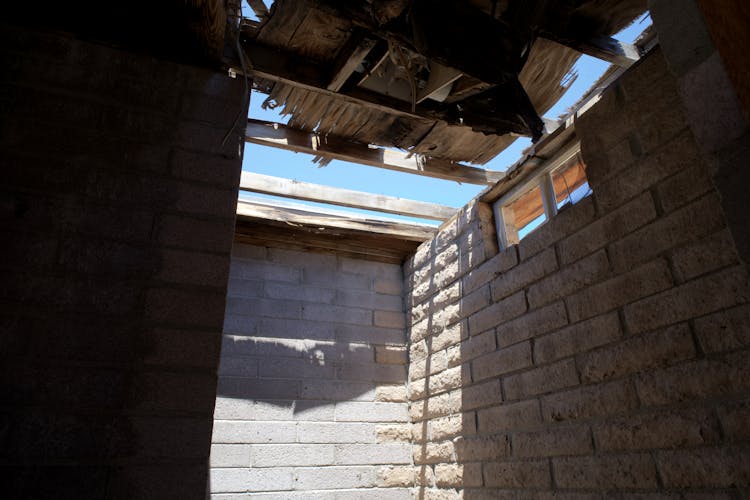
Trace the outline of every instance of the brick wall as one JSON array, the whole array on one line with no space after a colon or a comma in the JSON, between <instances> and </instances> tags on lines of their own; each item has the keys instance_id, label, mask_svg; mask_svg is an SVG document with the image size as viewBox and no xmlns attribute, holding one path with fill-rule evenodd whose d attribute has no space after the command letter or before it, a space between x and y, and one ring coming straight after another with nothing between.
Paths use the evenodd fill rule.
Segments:
<instances>
[{"instance_id":1,"label":"brick wall","mask_svg":"<svg viewBox=\"0 0 750 500\"><path fill-rule=\"evenodd\" d=\"M340 257L335 255L235 244L230 275L211 456L211 489L214 498L236 498L238 493L266 493L258 498L327 498L388 499L411 498L407 486L411 486L411 453L406 396L406 364L405 325L402 297L403 280L401 266Z\"/></svg>"},{"instance_id":2,"label":"brick wall","mask_svg":"<svg viewBox=\"0 0 750 500\"><path fill-rule=\"evenodd\" d=\"M1 217L3 231L0 298L0 368L2 375L0 406L0 459L4 492L10 498L205 498L218 361L240 164L241 139L236 134L221 143L244 103L244 83L213 72L66 37L3 25L0 29L2 74L0 95Z\"/></svg>"},{"instance_id":3,"label":"brick wall","mask_svg":"<svg viewBox=\"0 0 750 500\"><path fill-rule=\"evenodd\" d=\"M630 70L576 125L594 194L569 208L516 245L492 256L481 242L495 237L483 219L488 207L471 205L443 227L436 239L423 245L405 265L410 356L409 394L414 456L420 498L450 499L509 498L739 498L750 488L750 449L747 423L750 416L750 292L745 267L739 261L717 191L684 116L675 81L658 49Z\"/></svg>"}]
</instances>

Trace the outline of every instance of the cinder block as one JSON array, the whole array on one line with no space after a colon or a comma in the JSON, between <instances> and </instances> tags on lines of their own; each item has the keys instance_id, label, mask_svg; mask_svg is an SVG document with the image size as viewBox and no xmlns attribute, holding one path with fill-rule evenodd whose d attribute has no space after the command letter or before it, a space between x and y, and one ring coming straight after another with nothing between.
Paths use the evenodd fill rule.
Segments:
<instances>
[{"instance_id":1,"label":"cinder block","mask_svg":"<svg viewBox=\"0 0 750 500\"><path fill-rule=\"evenodd\" d=\"M408 402L406 385L379 385L376 390L375 401L384 402Z\"/></svg>"},{"instance_id":2,"label":"cinder block","mask_svg":"<svg viewBox=\"0 0 750 500\"><path fill-rule=\"evenodd\" d=\"M461 363L470 361L486 353L494 351L496 347L495 340L495 334L493 330L488 331L468 338L457 345L450 347L446 352L449 366L454 366Z\"/></svg>"},{"instance_id":3,"label":"cinder block","mask_svg":"<svg viewBox=\"0 0 750 500\"><path fill-rule=\"evenodd\" d=\"M377 468L366 466L352 466L348 467L298 468L294 470L294 488L297 490L326 490L348 488L367 488L374 487L377 482Z\"/></svg>"},{"instance_id":4,"label":"cinder block","mask_svg":"<svg viewBox=\"0 0 750 500\"><path fill-rule=\"evenodd\" d=\"M283 283L277 283L268 281L263 284L263 291L265 296L276 301L299 301L326 304L331 304L339 292L331 288L326 288L311 286L290 285ZM230 293L233 288L230 287Z\"/></svg>"},{"instance_id":5,"label":"cinder block","mask_svg":"<svg viewBox=\"0 0 750 500\"><path fill-rule=\"evenodd\" d=\"M552 220L531 232L518 244L518 251L521 260L525 261L542 251L552 247L556 242L569 235L574 233L594 220L595 214L593 197L588 196L574 205L557 214Z\"/></svg>"},{"instance_id":6,"label":"cinder block","mask_svg":"<svg viewBox=\"0 0 750 500\"><path fill-rule=\"evenodd\" d=\"M468 317L470 334L475 335L502 324L504 322L521 315L527 310L526 296L524 291L520 291Z\"/></svg>"},{"instance_id":7,"label":"cinder block","mask_svg":"<svg viewBox=\"0 0 750 500\"><path fill-rule=\"evenodd\" d=\"M500 379L495 379L461 388L463 409L466 410L480 408L499 403L502 399L500 383Z\"/></svg>"},{"instance_id":8,"label":"cinder block","mask_svg":"<svg viewBox=\"0 0 750 500\"><path fill-rule=\"evenodd\" d=\"M412 426L408 424L399 424L395 425L377 425L375 428L377 443L404 442L409 443L412 439Z\"/></svg>"},{"instance_id":9,"label":"cinder block","mask_svg":"<svg viewBox=\"0 0 750 500\"><path fill-rule=\"evenodd\" d=\"M410 487L414 486L416 479L416 468L412 466L391 466L380 468L378 472L378 486L387 488L398 487Z\"/></svg>"},{"instance_id":10,"label":"cinder block","mask_svg":"<svg viewBox=\"0 0 750 500\"><path fill-rule=\"evenodd\" d=\"M275 443L293 443L297 441L297 423L293 422L271 422L214 420L213 427L212 443L223 444L232 444Z\"/></svg>"},{"instance_id":11,"label":"cinder block","mask_svg":"<svg viewBox=\"0 0 750 500\"><path fill-rule=\"evenodd\" d=\"M334 464L334 444L254 444L250 446L250 455L251 467L255 468L274 467L307 466L324 466Z\"/></svg>"},{"instance_id":12,"label":"cinder block","mask_svg":"<svg viewBox=\"0 0 750 500\"><path fill-rule=\"evenodd\" d=\"M225 467L246 468L250 466L250 445L244 444L212 444L211 447L209 464L211 468Z\"/></svg>"},{"instance_id":13,"label":"cinder block","mask_svg":"<svg viewBox=\"0 0 750 500\"><path fill-rule=\"evenodd\" d=\"M249 280L230 277L228 282L227 291L227 296L238 297L246 297L257 298L262 296L264 286L262 281L258 280Z\"/></svg>"},{"instance_id":14,"label":"cinder block","mask_svg":"<svg viewBox=\"0 0 750 500\"><path fill-rule=\"evenodd\" d=\"M297 440L301 443L317 443L324 444L347 443L376 443L375 425L368 423L320 422L309 422L301 421L295 423L297 431Z\"/></svg>"},{"instance_id":15,"label":"cinder block","mask_svg":"<svg viewBox=\"0 0 750 500\"><path fill-rule=\"evenodd\" d=\"M721 406L717 411L724 433L726 439L734 442L747 441L750 437L750 426L746 426L750 418L750 401L745 400Z\"/></svg>"},{"instance_id":16,"label":"cinder block","mask_svg":"<svg viewBox=\"0 0 750 500\"><path fill-rule=\"evenodd\" d=\"M338 368L338 378L345 380L377 382L386 383L404 383L406 380L406 366L402 365L388 365L372 363L364 363L350 364L346 363Z\"/></svg>"},{"instance_id":17,"label":"cinder block","mask_svg":"<svg viewBox=\"0 0 750 500\"><path fill-rule=\"evenodd\" d=\"M437 395L429 398L423 401L413 402L409 403L409 414L413 422L424 419L444 416L460 412L462 408L461 391L455 391Z\"/></svg>"},{"instance_id":18,"label":"cinder block","mask_svg":"<svg viewBox=\"0 0 750 500\"><path fill-rule=\"evenodd\" d=\"M462 279L462 290L465 295L471 292L477 288L491 281L498 276L506 272L514 267L518 264L518 259L517 246L511 246L487 261L479 267L467 273Z\"/></svg>"},{"instance_id":19,"label":"cinder block","mask_svg":"<svg viewBox=\"0 0 750 500\"><path fill-rule=\"evenodd\" d=\"M694 329L699 343L704 351L710 353L730 350L740 347L750 345L750 307L744 305L738 307L718 312L695 320Z\"/></svg>"},{"instance_id":20,"label":"cinder block","mask_svg":"<svg viewBox=\"0 0 750 500\"><path fill-rule=\"evenodd\" d=\"M583 419L599 416L606 416L622 414L633 410L639 406L638 398L632 383L627 380L621 380L608 383L582 387L542 397L542 415L545 422L552 422Z\"/></svg>"},{"instance_id":21,"label":"cinder block","mask_svg":"<svg viewBox=\"0 0 750 500\"><path fill-rule=\"evenodd\" d=\"M410 464L412 460L411 455L411 446L408 444L390 444L379 443L375 444L343 444L335 445L335 465L359 465L372 464L389 465Z\"/></svg>"},{"instance_id":22,"label":"cinder block","mask_svg":"<svg viewBox=\"0 0 750 500\"><path fill-rule=\"evenodd\" d=\"M406 322L404 313L399 311L389 311L375 310L373 313L373 317L372 321L375 326L387 328L402 329L406 328Z\"/></svg>"},{"instance_id":23,"label":"cinder block","mask_svg":"<svg viewBox=\"0 0 750 500\"><path fill-rule=\"evenodd\" d=\"M579 353L585 352L597 346L608 344L621 336L621 330L618 316L616 312L598 316L544 336L536 338L534 345L534 362L540 364L549 362Z\"/></svg>"},{"instance_id":24,"label":"cinder block","mask_svg":"<svg viewBox=\"0 0 750 500\"><path fill-rule=\"evenodd\" d=\"M476 425L475 414L472 412L463 412L465 413L433 419L420 425L427 424L427 433L431 441L440 441L461 436L471 436L476 434Z\"/></svg>"},{"instance_id":25,"label":"cinder block","mask_svg":"<svg viewBox=\"0 0 750 500\"><path fill-rule=\"evenodd\" d=\"M402 346L375 346L375 359L376 363L400 365L406 365L408 358L406 347Z\"/></svg>"},{"instance_id":26,"label":"cinder block","mask_svg":"<svg viewBox=\"0 0 750 500\"><path fill-rule=\"evenodd\" d=\"M530 338L539 336L547 332L566 325L567 323L567 314L563 302L557 302L545 307L527 313L511 321L500 324L497 328L497 343L498 347L506 347Z\"/></svg>"},{"instance_id":27,"label":"cinder block","mask_svg":"<svg viewBox=\"0 0 750 500\"><path fill-rule=\"evenodd\" d=\"M403 301L400 295L390 295L379 293L372 291L340 290L336 290L334 302L339 305L364 308L376 309L384 311L403 312Z\"/></svg>"},{"instance_id":28,"label":"cinder block","mask_svg":"<svg viewBox=\"0 0 750 500\"><path fill-rule=\"evenodd\" d=\"M655 489L658 485L656 469L653 459L650 454L628 454L626 455L601 455L594 457L558 457L552 459L553 474L558 487L584 489Z\"/></svg>"},{"instance_id":29,"label":"cinder block","mask_svg":"<svg viewBox=\"0 0 750 500\"><path fill-rule=\"evenodd\" d=\"M489 487L512 488L526 489L537 488L549 488L551 485L550 463L545 460L536 460L534 461L512 462L511 461L495 462L490 462L483 464L484 484Z\"/></svg>"},{"instance_id":30,"label":"cinder block","mask_svg":"<svg viewBox=\"0 0 750 500\"><path fill-rule=\"evenodd\" d=\"M406 422L408 418L407 408L402 403L364 402L337 402L335 406L335 421L342 421L365 422Z\"/></svg>"},{"instance_id":31,"label":"cinder block","mask_svg":"<svg viewBox=\"0 0 750 500\"><path fill-rule=\"evenodd\" d=\"M458 488L477 487L482 486L482 464L478 463L469 463L465 464L435 464L435 484L440 487L454 487Z\"/></svg>"},{"instance_id":32,"label":"cinder block","mask_svg":"<svg viewBox=\"0 0 750 500\"><path fill-rule=\"evenodd\" d=\"M695 243L673 250L671 261L675 276L680 283L707 273L737 264L739 260L733 240L728 230L723 230Z\"/></svg>"},{"instance_id":33,"label":"cinder block","mask_svg":"<svg viewBox=\"0 0 750 500\"><path fill-rule=\"evenodd\" d=\"M293 379L299 380L304 379L333 379L335 375L335 367L326 363L324 360L312 359L296 359L288 358L284 359L264 358L259 361L259 377L264 378Z\"/></svg>"},{"instance_id":34,"label":"cinder block","mask_svg":"<svg viewBox=\"0 0 750 500\"><path fill-rule=\"evenodd\" d=\"M532 427L541 423L540 406L538 400L528 400L515 403L505 403L495 402L495 406L477 411L478 423L478 432L485 434L496 434L520 428Z\"/></svg>"},{"instance_id":35,"label":"cinder block","mask_svg":"<svg viewBox=\"0 0 750 500\"><path fill-rule=\"evenodd\" d=\"M506 377L503 382L506 398L510 400L519 399L528 396L550 392L575 385L579 383L577 374L573 360L564 360L554 364L532 369L524 372Z\"/></svg>"},{"instance_id":36,"label":"cinder block","mask_svg":"<svg viewBox=\"0 0 750 500\"><path fill-rule=\"evenodd\" d=\"M523 458L536 458L557 456L588 455L593 452L592 440L590 430L585 426L567 426L532 432L520 432L512 434L512 448L514 457Z\"/></svg>"},{"instance_id":37,"label":"cinder block","mask_svg":"<svg viewBox=\"0 0 750 500\"><path fill-rule=\"evenodd\" d=\"M672 324L746 302L750 296L746 271L742 265L683 284L625 307L624 312L625 321L630 331L636 333Z\"/></svg>"},{"instance_id":38,"label":"cinder block","mask_svg":"<svg viewBox=\"0 0 750 500\"><path fill-rule=\"evenodd\" d=\"M218 396L225 397L242 398L251 400L260 399L272 399L276 398L291 399L296 399L300 397L300 381L292 379L285 380L281 379L237 378L221 377L216 387L216 392Z\"/></svg>"},{"instance_id":39,"label":"cinder block","mask_svg":"<svg viewBox=\"0 0 750 500\"><path fill-rule=\"evenodd\" d=\"M273 263L257 261L249 261L233 259L230 273L232 277L265 281L276 281L290 283L299 283L301 279L301 274L300 269Z\"/></svg>"},{"instance_id":40,"label":"cinder block","mask_svg":"<svg viewBox=\"0 0 750 500\"><path fill-rule=\"evenodd\" d=\"M679 409L674 411L644 413L611 420L593 427L594 438L598 449L605 451L645 450L664 448L668 449L699 446L717 443L720 439L719 425L718 421L710 411L702 409Z\"/></svg>"},{"instance_id":41,"label":"cinder block","mask_svg":"<svg viewBox=\"0 0 750 500\"><path fill-rule=\"evenodd\" d=\"M510 453L510 449L507 436L494 436L467 438L458 438L454 440L455 444L456 462L467 462L497 460L506 457Z\"/></svg>"},{"instance_id":42,"label":"cinder block","mask_svg":"<svg viewBox=\"0 0 750 500\"><path fill-rule=\"evenodd\" d=\"M545 276L557 270L557 262L554 249L548 249L501 275L491 282L492 297L495 302L523 288Z\"/></svg>"},{"instance_id":43,"label":"cinder block","mask_svg":"<svg viewBox=\"0 0 750 500\"><path fill-rule=\"evenodd\" d=\"M165 215L158 222L158 242L162 245L178 248L219 253L228 253L231 248L231 243L234 226L234 216L223 219L206 220L187 216ZM110 223L109 228L115 228L115 224Z\"/></svg>"},{"instance_id":44,"label":"cinder block","mask_svg":"<svg viewBox=\"0 0 750 500\"><path fill-rule=\"evenodd\" d=\"M683 323L666 329L659 332L633 337L608 347L595 350L578 356L577 361L582 383L594 383L628 374L680 363L685 360L695 357L696 353L692 338L692 334L687 324Z\"/></svg>"},{"instance_id":45,"label":"cinder block","mask_svg":"<svg viewBox=\"0 0 750 500\"><path fill-rule=\"evenodd\" d=\"M489 285L485 285L463 296L460 300L460 313L462 317L467 317L489 305L491 302L491 294Z\"/></svg>"},{"instance_id":46,"label":"cinder block","mask_svg":"<svg viewBox=\"0 0 750 500\"><path fill-rule=\"evenodd\" d=\"M609 275L609 263L605 251L601 250L580 260L558 272L549 276L530 286L527 295L530 309L536 308L558 299L566 297L576 291L601 280Z\"/></svg>"},{"instance_id":47,"label":"cinder block","mask_svg":"<svg viewBox=\"0 0 750 500\"><path fill-rule=\"evenodd\" d=\"M258 375L258 359L223 356L221 359L218 372L219 376L233 377L256 378Z\"/></svg>"},{"instance_id":48,"label":"cinder block","mask_svg":"<svg viewBox=\"0 0 750 500\"><path fill-rule=\"evenodd\" d=\"M330 305L316 304L304 304L302 308L302 319L308 321L333 321L340 323L369 326L373 324L373 314L372 310Z\"/></svg>"},{"instance_id":49,"label":"cinder block","mask_svg":"<svg viewBox=\"0 0 750 500\"><path fill-rule=\"evenodd\" d=\"M530 342L524 342L506 348L502 348L492 353L487 354L476 359L471 362L472 370L472 380L478 381L516 371L532 365Z\"/></svg>"},{"instance_id":50,"label":"cinder block","mask_svg":"<svg viewBox=\"0 0 750 500\"><path fill-rule=\"evenodd\" d=\"M227 314L250 316L256 316L286 319L301 319L303 306L300 302L295 301L233 297L229 296L226 302L226 310Z\"/></svg>"},{"instance_id":51,"label":"cinder block","mask_svg":"<svg viewBox=\"0 0 750 500\"><path fill-rule=\"evenodd\" d=\"M412 456L415 465L431 464L454 461L454 445L453 441L443 441L438 443L425 443L412 446Z\"/></svg>"},{"instance_id":52,"label":"cinder block","mask_svg":"<svg viewBox=\"0 0 750 500\"><path fill-rule=\"evenodd\" d=\"M210 475L211 493L243 493L249 490L262 491L282 491L292 489L293 482L292 469L288 468L270 469L211 468Z\"/></svg>"},{"instance_id":53,"label":"cinder block","mask_svg":"<svg viewBox=\"0 0 750 500\"><path fill-rule=\"evenodd\" d=\"M672 281L671 274L666 264L662 259L658 259L628 272L584 289L566 298L570 322L577 322L595 315L603 313L615 308L672 287Z\"/></svg>"},{"instance_id":54,"label":"cinder block","mask_svg":"<svg viewBox=\"0 0 750 500\"><path fill-rule=\"evenodd\" d=\"M725 446L667 451L660 452L657 456L657 462L665 487L672 488L745 488L750 484L750 473L746 465L750 460L750 451L745 447L729 447Z\"/></svg>"},{"instance_id":55,"label":"cinder block","mask_svg":"<svg viewBox=\"0 0 750 500\"><path fill-rule=\"evenodd\" d=\"M689 205L667 215L614 243L610 247L610 258L614 271L621 271L630 269L639 264L672 248L695 241L724 227L726 224L718 197L714 194L710 194ZM648 241L647 245L642 243Z\"/></svg>"},{"instance_id":56,"label":"cinder block","mask_svg":"<svg viewBox=\"0 0 750 500\"><path fill-rule=\"evenodd\" d=\"M747 351L737 353L718 358L703 359L655 371L639 374L636 378L638 394L643 404L647 406L679 403L736 394L742 394L750 388L750 368Z\"/></svg>"},{"instance_id":57,"label":"cinder block","mask_svg":"<svg viewBox=\"0 0 750 500\"><path fill-rule=\"evenodd\" d=\"M375 401L375 383L370 381L362 382L356 382L344 380L320 379L306 379L301 382L301 399L329 401Z\"/></svg>"}]
</instances>

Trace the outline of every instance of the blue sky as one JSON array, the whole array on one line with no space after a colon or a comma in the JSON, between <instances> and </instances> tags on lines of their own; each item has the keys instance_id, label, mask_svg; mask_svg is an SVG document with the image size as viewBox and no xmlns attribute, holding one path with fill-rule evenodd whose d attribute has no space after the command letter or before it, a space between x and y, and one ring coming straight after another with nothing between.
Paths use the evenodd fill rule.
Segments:
<instances>
[{"instance_id":1,"label":"blue sky","mask_svg":"<svg viewBox=\"0 0 750 500\"><path fill-rule=\"evenodd\" d=\"M246 143L242 170L308 182L386 195L425 201L461 208L485 187L425 177L335 160L323 168L312 163L312 156ZM600 76L609 67L608 63L583 55L576 63L574 69L578 74L578 78L558 103L545 113L545 117L556 119L566 111ZM505 170L520 158L522 152L531 142L526 138L519 138L512 145L490 162L483 166L488 169ZM275 110L262 110L261 105L266 95L252 92L249 117L285 123L288 119L280 116ZM650 18L637 19L634 24L617 34L615 38L625 42L632 42L650 23ZM390 217L394 216L351 209L358 213ZM256 198L275 199L271 197L247 193L241 197L251 196ZM404 219L435 224L435 221L424 221L404 217ZM314 207L315 203L300 202ZM332 207L341 210L349 210L342 207Z\"/></svg>"}]
</instances>

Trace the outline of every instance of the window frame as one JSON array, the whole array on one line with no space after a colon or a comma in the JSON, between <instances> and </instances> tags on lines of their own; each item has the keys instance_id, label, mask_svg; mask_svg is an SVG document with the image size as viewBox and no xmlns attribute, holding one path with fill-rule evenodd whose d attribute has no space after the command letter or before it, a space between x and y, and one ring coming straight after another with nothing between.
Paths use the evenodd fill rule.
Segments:
<instances>
[{"instance_id":1,"label":"window frame","mask_svg":"<svg viewBox=\"0 0 750 500\"><path fill-rule=\"evenodd\" d=\"M545 224L558 213L556 198L552 178L552 173L580 153L580 141L576 140L565 146L551 158L545 161L530 173L525 180L515 185L492 203L494 217L498 242L502 251L515 243L511 243L510 229L506 222L509 217L505 214L511 204L529 191L538 186L544 209L545 220L540 225Z\"/></svg>"}]
</instances>

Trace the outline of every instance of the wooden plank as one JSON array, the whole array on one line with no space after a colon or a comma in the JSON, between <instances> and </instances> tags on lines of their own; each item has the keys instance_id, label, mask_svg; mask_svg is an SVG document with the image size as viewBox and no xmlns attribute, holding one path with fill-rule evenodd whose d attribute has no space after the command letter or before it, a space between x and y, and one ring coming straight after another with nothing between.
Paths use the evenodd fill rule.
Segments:
<instances>
[{"instance_id":1,"label":"wooden plank","mask_svg":"<svg viewBox=\"0 0 750 500\"><path fill-rule=\"evenodd\" d=\"M600 36L592 37L585 39L572 39L563 37L559 37L545 33L544 37L571 48L586 55L606 61L619 66L627 68L640 59L640 50L634 45L619 41L610 37Z\"/></svg>"},{"instance_id":2,"label":"wooden plank","mask_svg":"<svg viewBox=\"0 0 750 500\"><path fill-rule=\"evenodd\" d=\"M244 243L280 248L284 248L322 253L330 253L346 257L400 264L415 251L422 242L405 240L397 237L350 230L333 230L329 228L319 228L304 226L291 226L283 222L247 218L249 217L238 218L235 230L235 240Z\"/></svg>"},{"instance_id":3,"label":"wooden plank","mask_svg":"<svg viewBox=\"0 0 750 500\"><path fill-rule=\"evenodd\" d=\"M260 21L262 21L269 16L269 12L263 0L247 0L249 5Z\"/></svg>"},{"instance_id":4,"label":"wooden plank","mask_svg":"<svg viewBox=\"0 0 750 500\"><path fill-rule=\"evenodd\" d=\"M405 240L422 242L431 239L436 233L438 228L421 224L396 222L373 217L361 217L354 214L320 210L314 211L308 206L289 204L272 204L259 201L239 200L237 207L237 218L246 218L277 221L293 226L307 226L323 231L327 229L333 231L356 231L373 234L378 234L394 236Z\"/></svg>"},{"instance_id":5,"label":"wooden plank","mask_svg":"<svg viewBox=\"0 0 750 500\"><path fill-rule=\"evenodd\" d=\"M347 42L340 51L335 62L333 74L330 82L327 86L327 90L338 92L349 78L377 44L377 40L373 37L365 37L363 31L357 30L352 34Z\"/></svg>"},{"instance_id":6,"label":"wooden plank","mask_svg":"<svg viewBox=\"0 0 750 500\"><path fill-rule=\"evenodd\" d=\"M331 68L299 55L266 45L256 40L247 39L240 42L252 66L250 72L254 80L279 82L318 93L345 102L409 119L439 121L488 134L501 135L512 133L520 135L534 135L539 132L529 126L529 117L533 115L533 122L540 122L521 86L513 77L497 87L491 96L481 94L467 98L461 104L467 109L472 104L475 112L465 112L459 116L453 107L432 101L425 101L412 110L411 103L360 87L335 92L327 89L330 80ZM496 109L487 109L488 99L495 104ZM484 92L493 92L492 87ZM262 37L265 25L258 39Z\"/></svg>"},{"instance_id":7,"label":"wooden plank","mask_svg":"<svg viewBox=\"0 0 750 500\"><path fill-rule=\"evenodd\" d=\"M440 159L422 157L418 155L410 156L401 152L382 148L378 148L330 135L322 137L316 134L288 127L282 124L252 119L248 119L245 140L251 143L311 154L325 158L353 162L391 170L472 184L493 185L504 177L504 172L488 170Z\"/></svg>"},{"instance_id":8,"label":"wooden plank","mask_svg":"<svg viewBox=\"0 0 750 500\"><path fill-rule=\"evenodd\" d=\"M435 62L430 63L430 73L426 87L419 92L417 98L417 103L421 102L425 99L433 97L446 87L451 84L463 75L460 71L454 69Z\"/></svg>"},{"instance_id":9,"label":"wooden plank","mask_svg":"<svg viewBox=\"0 0 750 500\"><path fill-rule=\"evenodd\" d=\"M448 219L456 213L457 209L442 205L363 192L298 181L289 179L249 172L241 172L240 190L295 199L369 210L441 221Z\"/></svg>"}]
</instances>

